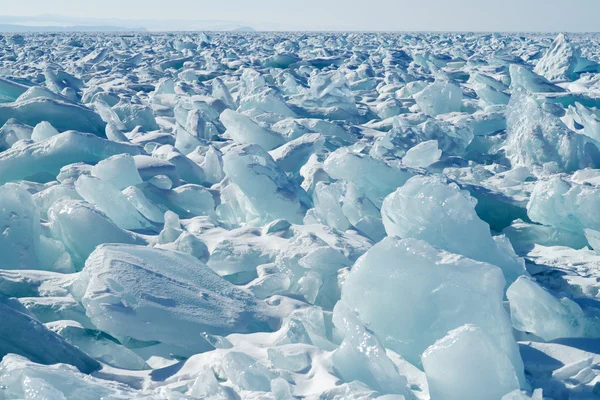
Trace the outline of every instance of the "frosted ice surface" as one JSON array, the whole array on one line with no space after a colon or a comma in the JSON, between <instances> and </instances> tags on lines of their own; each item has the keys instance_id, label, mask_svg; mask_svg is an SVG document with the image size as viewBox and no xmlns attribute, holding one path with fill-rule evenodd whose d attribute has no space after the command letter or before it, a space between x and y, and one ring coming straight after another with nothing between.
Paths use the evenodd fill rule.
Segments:
<instances>
[{"instance_id":1,"label":"frosted ice surface","mask_svg":"<svg viewBox=\"0 0 600 400\"><path fill-rule=\"evenodd\" d=\"M0 250L2 254L1 269L39 269L39 259L41 227L39 221L39 212L36 204L29 193L15 184L6 184L0 188L0 223L2 230L0 237Z\"/></svg>"},{"instance_id":2,"label":"frosted ice surface","mask_svg":"<svg viewBox=\"0 0 600 400\"><path fill-rule=\"evenodd\" d=\"M564 34L560 33L555 39L550 47L536 65L535 72L543 76L551 81L557 81L574 80L583 72L598 72L598 64L582 57L579 49L570 43Z\"/></svg>"},{"instance_id":3,"label":"frosted ice surface","mask_svg":"<svg viewBox=\"0 0 600 400\"><path fill-rule=\"evenodd\" d=\"M31 135L31 139L37 142L51 137L60 134L49 122L43 121L34 127Z\"/></svg>"},{"instance_id":4,"label":"frosted ice surface","mask_svg":"<svg viewBox=\"0 0 600 400\"><path fill-rule=\"evenodd\" d=\"M553 164L557 171L571 172L585 166L590 162L584 158L585 140L583 135L579 135L569 129L558 117L543 109L535 98L520 91L516 91L511 97L507 110L507 129L508 137L506 143L506 154L514 165L521 166Z\"/></svg>"},{"instance_id":5,"label":"frosted ice surface","mask_svg":"<svg viewBox=\"0 0 600 400\"><path fill-rule=\"evenodd\" d=\"M274 321L268 306L243 289L237 288L217 275L197 259L182 253L124 245L105 245L97 248L90 256L75 285L78 294L89 318L97 328L117 337L129 337L144 341L156 341L174 346L186 356L208 349L208 345L198 334L204 332L216 334L269 330L269 323Z\"/></svg>"}]
</instances>

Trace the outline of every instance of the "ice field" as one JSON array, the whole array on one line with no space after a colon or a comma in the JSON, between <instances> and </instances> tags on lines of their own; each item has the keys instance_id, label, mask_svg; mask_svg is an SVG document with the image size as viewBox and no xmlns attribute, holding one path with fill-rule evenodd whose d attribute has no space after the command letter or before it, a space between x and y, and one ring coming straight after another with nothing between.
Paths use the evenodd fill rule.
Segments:
<instances>
[{"instance_id":1,"label":"ice field","mask_svg":"<svg viewBox=\"0 0 600 400\"><path fill-rule=\"evenodd\" d=\"M600 35L590 34L182 33L60 34L1 35L0 47L0 399L54 400L181 399L581 400L600 398Z\"/></svg>"}]
</instances>

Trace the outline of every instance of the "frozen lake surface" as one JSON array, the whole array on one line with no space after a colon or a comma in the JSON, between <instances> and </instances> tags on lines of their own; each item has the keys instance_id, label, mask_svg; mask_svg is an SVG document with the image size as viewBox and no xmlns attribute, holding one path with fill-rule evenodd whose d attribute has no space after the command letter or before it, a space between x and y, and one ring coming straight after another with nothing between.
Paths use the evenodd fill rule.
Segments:
<instances>
[{"instance_id":1,"label":"frozen lake surface","mask_svg":"<svg viewBox=\"0 0 600 400\"><path fill-rule=\"evenodd\" d=\"M0 399L321 399L488 400L596 399L600 392L600 36L551 34L235 33L120 34L64 33L0 36Z\"/></svg>"}]
</instances>

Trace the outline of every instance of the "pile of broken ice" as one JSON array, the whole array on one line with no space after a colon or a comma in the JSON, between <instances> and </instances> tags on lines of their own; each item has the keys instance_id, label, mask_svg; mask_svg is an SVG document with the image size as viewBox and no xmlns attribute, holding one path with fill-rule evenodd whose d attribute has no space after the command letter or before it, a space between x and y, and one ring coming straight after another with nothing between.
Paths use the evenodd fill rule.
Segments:
<instances>
[{"instance_id":1,"label":"pile of broken ice","mask_svg":"<svg viewBox=\"0 0 600 400\"><path fill-rule=\"evenodd\" d=\"M0 399L359 399L452 400L590 399L600 397L600 253L600 201L600 44L599 37L477 34L279 34L37 35L1 37L0 41Z\"/></svg>"}]
</instances>

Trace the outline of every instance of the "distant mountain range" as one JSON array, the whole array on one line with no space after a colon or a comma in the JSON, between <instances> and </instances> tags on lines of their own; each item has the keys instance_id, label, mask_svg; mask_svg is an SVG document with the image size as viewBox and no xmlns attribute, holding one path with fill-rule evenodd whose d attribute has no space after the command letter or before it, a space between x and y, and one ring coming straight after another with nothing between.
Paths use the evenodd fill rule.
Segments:
<instances>
[{"instance_id":1,"label":"distant mountain range","mask_svg":"<svg viewBox=\"0 0 600 400\"><path fill-rule=\"evenodd\" d=\"M78 18L44 14L37 16L0 16L0 32L13 32L17 33L32 32L71 32L82 31L86 32L151 31L255 31L248 24L241 21L215 21L173 20L157 20L143 19L139 20L115 19Z\"/></svg>"}]
</instances>

